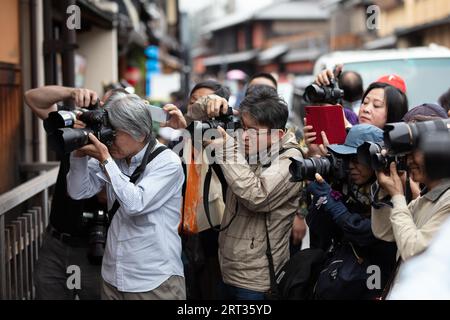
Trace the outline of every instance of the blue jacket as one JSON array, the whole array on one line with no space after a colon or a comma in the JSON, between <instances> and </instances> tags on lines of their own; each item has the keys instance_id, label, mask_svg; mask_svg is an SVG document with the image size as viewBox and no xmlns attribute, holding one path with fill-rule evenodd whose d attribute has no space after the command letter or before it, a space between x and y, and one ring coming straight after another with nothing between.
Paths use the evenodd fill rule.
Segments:
<instances>
[{"instance_id":1,"label":"blue jacket","mask_svg":"<svg viewBox=\"0 0 450 320\"><path fill-rule=\"evenodd\" d=\"M370 207L366 208L360 207L361 212L355 210L357 206L349 203L345 204L342 201L331 188L327 182L319 183L315 181L310 184L307 188L307 192L313 197L306 220L310 229L310 244L312 248L320 248L324 250L328 250L332 242L337 243L344 243L349 240L354 246L359 255L366 259L372 264L380 266L382 276L382 283L386 282L394 267L397 248L394 242L387 242L377 239L373 234L371 226L370 211Z\"/></svg>"}]
</instances>

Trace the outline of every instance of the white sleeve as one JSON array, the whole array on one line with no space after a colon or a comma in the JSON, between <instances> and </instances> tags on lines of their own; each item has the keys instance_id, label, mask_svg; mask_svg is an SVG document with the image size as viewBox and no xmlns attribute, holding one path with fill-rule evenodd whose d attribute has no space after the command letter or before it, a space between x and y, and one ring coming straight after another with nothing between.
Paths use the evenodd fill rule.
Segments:
<instances>
[{"instance_id":1,"label":"white sleeve","mask_svg":"<svg viewBox=\"0 0 450 320\"><path fill-rule=\"evenodd\" d=\"M89 159L89 157L80 157L82 158L74 157L71 153L70 160L70 169L67 175L67 191L70 197L76 200L90 198L100 192L105 183L96 173L102 172L96 159Z\"/></svg>"}]
</instances>

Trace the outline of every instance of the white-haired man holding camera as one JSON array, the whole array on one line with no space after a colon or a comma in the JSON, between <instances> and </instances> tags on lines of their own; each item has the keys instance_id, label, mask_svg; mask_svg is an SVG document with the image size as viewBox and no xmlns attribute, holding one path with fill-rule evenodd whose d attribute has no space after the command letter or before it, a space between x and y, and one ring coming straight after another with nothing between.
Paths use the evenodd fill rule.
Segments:
<instances>
[{"instance_id":1,"label":"white-haired man holding camera","mask_svg":"<svg viewBox=\"0 0 450 320\"><path fill-rule=\"evenodd\" d=\"M181 192L184 179L180 158L170 150L156 151L163 146L152 136L152 120L149 108L141 98L133 94L115 93L104 103L110 124L116 133L113 144L109 148L98 140L93 134L89 135L91 143L77 150L72 153L70 170L67 176L69 195L75 199L82 199L97 193L102 187L106 186L109 211L118 206L109 228L102 268L103 285L102 292L102 299L185 299L186 295L181 252L181 242L178 232L178 225L180 220ZM139 176L135 182L130 181L134 176ZM141 175L136 175L135 171L140 169Z\"/></svg>"}]
</instances>

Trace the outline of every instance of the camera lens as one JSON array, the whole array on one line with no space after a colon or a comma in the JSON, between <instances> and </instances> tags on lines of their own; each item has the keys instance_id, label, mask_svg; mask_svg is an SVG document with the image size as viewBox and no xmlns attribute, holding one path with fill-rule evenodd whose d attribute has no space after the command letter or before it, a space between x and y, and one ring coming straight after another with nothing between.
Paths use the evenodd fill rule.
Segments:
<instances>
[{"instance_id":1,"label":"camera lens","mask_svg":"<svg viewBox=\"0 0 450 320\"><path fill-rule=\"evenodd\" d=\"M450 119L445 120L439 120L411 123L393 123L385 125L384 140L385 144L391 154L403 154L411 152L418 144L420 136L426 133L440 131L448 132L449 130L448 126L450 123Z\"/></svg>"},{"instance_id":2,"label":"camera lens","mask_svg":"<svg viewBox=\"0 0 450 320\"><path fill-rule=\"evenodd\" d=\"M315 179L315 174L318 173L323 177L328 177L331 172L331 164L330 160L326 157L322 157L318 158L315 157L302 159L297 157L291 157L290 159L292 162L289 167L289 170L291 174L291 181L296 182L307 180L311 180L311 181Z\"/></svg>"},{"instance_id":3,"label":"camera lens","mask_svg":"<svg viewBox=\"0 0 450 320\"><path fill-rule=\"evenodd\" d=\"M48 117L44 121L44 127L47 133L52 133L60 128L64 128L73 127L74 124L76 119L76 115L74 112L70 111L56 111L58 112L53 112L49 113Z\"/></svg>"},{"instance_id":4,"label":"camera lens","mask_svg":"<svg viewBox=\"0 0 450 320\"><path fill-rule=\"evenodd\" d=\"M316 84L312 84L308 86L305 89L304 97L307 102L316 103L323 102L326 98L326 93L324 88Z\"/></svg>"},{"instance_id":5,"label":"camera lens","mask_svg":"<svg viewBox=\"0 0 450 320\"><path fill-rule=\"evenodd\" d=\"M82 129L63 128L59 129L48 136L50 146L57 154L62 155L73 151L89 143L89 133L93 133L94 131L86 128Z\"/></svg>"}]
</instances>

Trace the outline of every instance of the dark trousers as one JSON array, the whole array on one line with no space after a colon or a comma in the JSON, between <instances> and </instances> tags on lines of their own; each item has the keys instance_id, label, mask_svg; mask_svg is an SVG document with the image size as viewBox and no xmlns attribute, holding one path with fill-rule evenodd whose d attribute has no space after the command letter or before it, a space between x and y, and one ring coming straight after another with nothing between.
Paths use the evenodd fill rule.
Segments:
<instances>
[{"instance_id":1,"label":"dark trousers","mask_svg":"<svg viewBox=\"0 0 450 320\"><path fill-rule=\"evenodd\" d=\"M41 300L74 300L77 294L80 300L101 300L101 265L91 265L88 260L87 255L87 247L72 247L53 237L46 233L44 240L35 269L34 281L36 290L36 299ZM74 265L79 267L81 279L80 284L80 289L68 289L67 279L75 274L68 272L68 266Z\"/></svg>"},{"instance_id":2,"label":"dark trousers","mask_svg":"<svg viewBox=\"0 0 450 320\"><path fill-rule=\"evenodd\" d=\"M223 287L225 296L224 299L229 300L265 300L265 293L237 287L223 283Z\"/></svg>"},{"instance_id":3,"label":"dark trousers","mask_svg":"<svg viewBox=\"0 0 450 320\"><path fill-rule=\"evenodd\" d=\"M209 229L198 234L182 236L183 244L183 259L186 284L187 300L212 300L223 299L223 291L221 287L222 280L218 258L218 233L213 230Z\"/></svg>"}]
</instances>

